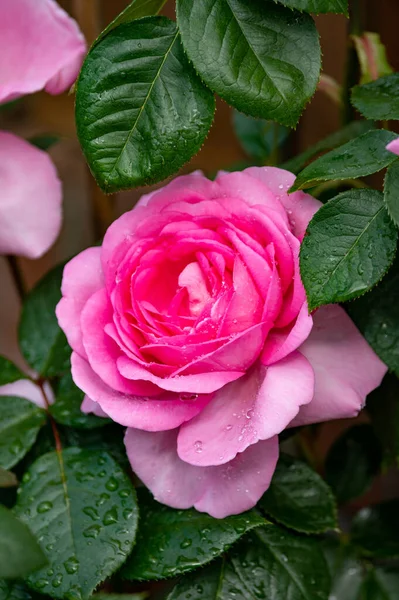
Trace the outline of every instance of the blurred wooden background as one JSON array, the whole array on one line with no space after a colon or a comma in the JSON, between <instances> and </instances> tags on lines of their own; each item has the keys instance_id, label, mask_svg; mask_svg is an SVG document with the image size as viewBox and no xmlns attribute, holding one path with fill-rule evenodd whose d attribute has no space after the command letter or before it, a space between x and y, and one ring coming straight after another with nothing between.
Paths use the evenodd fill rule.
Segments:
<instances>
[{"instance_id":1,"label":"blurred wooden background","mask_svg":"<svg viewBox=\"0 0 399 600\"><path fill-rule=\"evenodd\" d=\"M64 222L62 232L54 247L38 261L18 260L29 288L53 265L92 244L96 238L96 233L106 221L131 207L141 195L142 190L118 194L105 200L86 167L75 133L74 116L74 96L66 94L56 97L40 93L24 98L13 111L0 111L0 129L10 130L24 137L40 134L51 133L59 135L61 139L50 151L63 182L64 198ZM200 152L182 171L188 171L198 168L211 172L225 167L245 158L232 131L230 108L223 101L218 101L215 121L209 136ZM339 127L339 111L330 100L317 92L308 106L293 137L293 150L300 151ZM324 15L316 18L323 50L323 72L342 82L345 69L347 19L342 16ZM128 4L130 0L59 0L60 4L79 22L89 44L108 23ZM399 71L399 37L396 32L399 19L399 2L395 0L361 0L366 13L366 30L379 32L388 49L388 56L392 65ZM0 301L0 353L21 363L16 344L16 330L19 312L19 299L14 289L6 261L0 257L1 296ZM174 19L174 0L169 0L162 13ZM324 428L324 446L328 445L335 434L334 429Z\"/></svg>"}]
</instances>

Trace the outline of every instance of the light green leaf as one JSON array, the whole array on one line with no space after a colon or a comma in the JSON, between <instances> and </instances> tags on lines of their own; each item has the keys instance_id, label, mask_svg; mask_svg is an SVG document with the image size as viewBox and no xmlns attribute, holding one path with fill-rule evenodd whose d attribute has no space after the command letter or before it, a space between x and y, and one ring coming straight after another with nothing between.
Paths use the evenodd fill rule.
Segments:
<instances>
[{"instance_id":1,"label":"light green leaf","mask_svg":"<svg viewBox=\"0 0 399 600\"><path fill-rule=\"evenodd\" d=\"M76 120L79 139L92 172L101 188L107 193L159 181L174 173L200 149L212 123L215 106L214 96L201 82L185 55L180 40L179 32L175 23L163 17L148 17L137 21L118 26L90 51L83 66L77 85L76 106Z\"/></svg>"},{"instance_id":2,"label":"light green leaf","mask_svg":"<svg viewBox=\"0 0 399 600\"><path fill-rule=\"evenodd\" d=\"M379 282L391 265L396 253L397 231L384 208L382 193L368 189L357 189L341 193L319 209L308 226L307 233L301 246L300 259L301 277L306 290L310 311L322 305L337 302L341 302L355 298L363 294Z\"/></svg>"},{"instance_id":3,"label":"light green leaf","mask_svg":"<svg viewBox=\"0 0 399 600\"><path fill-rule=\"evenodd\" d=\"M44 411L31 402L22 398L11 396L2 396L0 399L0 466L4 469L9 469L18 463L33 445L37 437L39 431L46 419L46 415Z\"/></svg>"},{"instance_id":4,"label":"light green leaf","mask_svg":"<svg viewBox=\"0 0 399 600\"><path fill-rule=\"evenodd\" d=\"M200 0L177 0L177 17L184 47L199 74L208 86L230 104L245 114L278 122L291 127L295 126L306 104L315 92L320 70L320 49L317 31L311 17L264 0Z\"/></svg>"},{"instance_id":5,"label":"light green leaf","mask_svg":"<svg viewBox=\"0 0 399 600\"><path fill-rule=\"evenodd\" d=\"M399 73L395 73L381 78L361 86L355 86L352 90L352 103L362 115L368 119L379 120L399 120Z\"/></svg>"},{"instance_id":6,"label":"light green leaf","mask_svg":"<svg viewBox=\"0 0 399 600\"><path fill-rule=\"evenodd\" d=\"M21 578L42 567L46 563L46 559L38 543L26 525L21 522L7 509L0 505L0 577L13 579L16 578ZM2 592L0 583L0 598Z\"/></svg>"},{"instance_id":7,"label":"light green leaf","mask_svg":"<svg viewBox=\"0 0 399 600\"><path fill-rule=\"evenodd\" d=\"M322 181L339 180L362 177L375 173L388 166L397 158L394 154L386 150L386 145L398 136L394 133L384 130L372 130L327 153L313 162L300 172L290 192L311 187Z\"/></svg>"},{"instance_id":8,"label":"light green leaf","mask_svg":"<svg viewBox=\"0 0 399 600\"><path fill-rule=\"evenodd\" d=\"M40 457L24 476L16 508L17 515L30 526L31 530L39 536L50 566L30 576L27 581L30 587L53 598L87 599L99 583L114 572L124 561L131 551L137 527L138 513L134 490L129 480L112 458L106 452L92 452L75 448L69 448L59 453L53 452Z\"/></svg>"}]
</instances>

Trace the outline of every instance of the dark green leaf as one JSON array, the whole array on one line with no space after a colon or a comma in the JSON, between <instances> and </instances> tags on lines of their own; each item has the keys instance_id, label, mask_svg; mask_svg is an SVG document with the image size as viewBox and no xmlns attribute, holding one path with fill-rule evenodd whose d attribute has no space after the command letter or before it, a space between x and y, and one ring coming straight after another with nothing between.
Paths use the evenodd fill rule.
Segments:
<instances>
[{"instance_id":1,"label":"dark green leaf","mask_svg":"<svg viewBox=\"0 0 399 600\"><path fill-rule=\"evenodd\" d=\"M23 379L26 379L26 375L25 375L10 361L4 357L0 356L0 386L10 383Z\"/></svg>"},{"instance_id":2,"label":"dark green leaf","mask_svg":"<svg viewBox=\"0 0 399 600\"><path fill-rule=\"evenodd\" d=\"M121 24L128 23L136 19L159 14L162 8L165 4L167 0L133 0L109 25L105 28L93 44L93 47L107 35L111 31Z\"/></svg>"},{"instance_id":3,"label":"dark green leaf","mask_svg":"<svg viewBox=\"0 0 399 600\"><path fill-rule=\"evenodd\" d=\"M124 442L125 429L116 423L106 424L110 422L105 419L106 425L103 427L89 430L75 429L67 427L61 428L62 443L66 446L75 446L84 449L103 452L108 452L121 467L126 470L130 470L130 464L127 458Z\"/></svg>"},{"instance_id":4,"label":"dark green leaf","mask_svg":"<svg viewBox=\"0 0 399 600\"><path fill-rule=\"evenodd\" d=\"M373 506L364 508L358 512L353 520L351 531L353 543L359 547L366 554L378 558L390 558L399 557L399 500L392 500Z\"/></svg>"},{"instance_id":5,"label":"dark green leaf","mask_svg":"<svg viewBox=\"0 0 399 600\"><path fill-rule=\"evenodd\" d=\"M340 543L339 540L328 538L322 541L323 550L330 568L332 583L329 600L360 600L358 597L364 574L364 569L361 562L356 556L352 548Z\"/></svg>"},{"instance_id":6,"label":"dark green leaf","mask_svg":"<svg viewBox=\"0 0 399 600\"><path fill-rule=\"evenodd\" d=\"M276 0L280 3L290 8L296 9L317 14L324 13L340 13L348 16L348 0Z\"/></svg>"},{"instance_id":7,"label":"dark green leaf","mask_svg":"<svg viewBox=\"0 0 399 600\"><path fill-rule=\"evenodd\" d=\"M394 374L387 374L383 380L382 384L367 397L367 412L371 415L372 424L381 444L384 448L386 457L390 463L399 464L399 380Z\"/></svg>"},{"instance_id":8,"label":"dark green leaf","mask_svg":"<svg viewBox=\"0 0 399 600\"><path fill-rule=\"evenodd\" d=\"M374 128L374 124L370 121L358 120L360 121L353 121L341 129L331 134L306 150L300 154L282 164L281 167L296 174L304 168L309 162L313 158L319 154L333 149L344 144Z\"/></svg>"},{"instance_id":9,"label":"dark green leaf","mask_svg":"<svg viewBox=\"0 0 399 600\"><path fill-rule=\"evenodd\" d=\"M59 327L55 313L55 308L61 297L60 289L63 269L63 265L59 265L49 272L34 288L29 294L24 302L19 329L19 343L23 354L28 363L41 375L51 377L67 372L70 367L70 356L71 350L63 333Z\"/></svg>"},{"instance_id":10,"label":"dark green leaf","mask_svg":"<svg viewBox=\"0 0 399 600\"><path fill-rule=\"evenodd\" d=\"M197 71L208 86L240 111L253 116L275 121L288 126L295 126L306 104L315 92L320 70L320 49L317 31L311 17L264 0L201 0L177 0L177 16L184 46Z\"/></svg>"},{"instance_id":11,"label":"dark green leaf","mask_svg":"<svg viewBox=\"0 0 399 600\"><path fill-rule=\"evenodd\" d=\"M248 156L258 161L263 162L272 155L284 144L289 134L289 129L276 123L247 116L237 111L233 111L233 121L235 132L243 148Z\"/></svg>"},{"instance_id":12,"label":"dark green leaf","mask_svg":"<svg viewBox=\"0 0 399 600\"><path fill-rule=\"evenodd\" d=\"M345 301L360 296L379 282L389 268L395 256L397 240L397 231L384 207L382 193L368 189L357 189L341 193L319 209L308 226L307 233L301 246L300 259L301 275L306 291L310 310L324 304Z\"/></svg>"},{"instance_id":13,"label":"dark green leaf","mask_svg":"<svg viewBox=\"0 0 399 600\"><path fill-rule=\"evenodd\" d=\"M290 191L314 187L318 182L363 177L375 173L388 166L397 159L394 154L386 150L386 145L397 137L397 134L384 130L372 130L331 151L317 159L300 172Z\"/></svg>"},{"instance_id":14,"label":"dark green leaf","mask_svg":"<svg viewBox=\"0 0 399 600\"><path fill-rule=\"evenodd\" d=\"M384 197L385 205L392 219L397 226L399 226L399 160L396 160L388 167L385 178L384 185Z\"/></svg>"},{"instance_id":15,"label":"dark green leaf","mask_svg":"<svg viewBox=\"0 0 399 600\"><path fill-rule=\"evenodd\" d=\"M35 136L29 139L29 142L38 148L44 151L48 150L61 139L57 136L53 135L41 135Z\"/></svg>"},{"instance_id":16,"label":"dark green leaf","mask_svg":"<svg viewBox=\"0 0 399 600\"><path fill-rule=\"evenodd\" d=\"M256 511L251 511L238 515L231 516L224 519L216 519L205 513L200 513L193 509L185 510L175 510L154 501L148 492L144 491L139 496L139 502L141 517L136 545L123 570L123 576L128 579L137 580L146 580L159 579L175 576L192 570L207 563L224 552L244 534L254 528L265 524L266 520Z\"/></svg>"},{"instance_id":17,"label":"dark green leaf","mask_svg":"<svg viewBox=\"0 0 399 600\"><path fill-rule=\"evenodd\" d=\"M14 487L18 485L18 481L15 475L15 474L0 467L0 488L3 488Z\"/></svg>"},{"instance_id":18,"label":"dark green leaf","mask_svg":"<svg viewBox=\"0 0 399 600\"><path fill-rule=\"evenodd\" d=\"M176 23L162 17L148 17L137 21L118 26L91 50L84 64L77 84L76 107L76 118L78 134L84 153L95 178L104 191L111 192L159 181L174 173L199 150L207 134L213 119L215 101L211 92L203 85L185 56Z\"/></svg>"},{"instance_id":19,"label":"dark green leaf","mask_svg":"<svg viewBox=\"0 0 399 600\"><path fill-rule=\"evenodd\" d=\"M368 119L379 120L384 120L399 119L399 73L394 73L366 84L357 86L352 89L352 103L362 115Z\"/></svg>"},{"instance_id":20,"label":"dark green leaf","mask_svg":"<svg viewBox=\"0 0 399 600\"><path fill-rule=\"evenodd\" d=\"M330 489L320 476L304 463L285 454L281 454L270 487L259 502L260 508L277 521L288 527L301 532L310 533L319 533L337 527L335 502Z\"/></svg>"},{"instance_id":21,"label":"dark green leaf","mask_svg":"<svg viewBox=\"0 0 399 600\"><path fill-rule=\"evenodd\" d=\"M32 600L32 597L29 591L23 583L6 580L0 580L0 600Z\"/></svg>"},{"instance_id":22,"label":"dark green leaf","mask_svg":"<svg viewBox=\"0 0 399 600\"><path fill-rule=\"evenodd\" d=\"M395 260L394 264L387 275L377 287L367 294L346 306L348 312L361 332L377 354L388 366L392 370L399 376L399 260Z\"/></svg>"},{"instance_id":23,"label":"dark green leaf","mask_svg":"<svg viewBox=\"0 0 399 600\"><path fill-rule=\"evenodd\" d=\"M363 494L371 485L381 466L382 456L382 449L379 441L375 434L372 425L363 424L352 427L343 433L335 442L331 448L326 460L326 479L333 489L339 503L344 503Z\"/></svg>"},{"instance_id":24,"label":"dark green leaf","mask_svg":"<svg viewBox=\"0 0 399 600\"><path fill-rule=\"evenodd\" d=\"M40 428L45 423L46 415L44 411L31 402L25 399L12 396L0 397L0 466L6 470L16 465L32 446L35 441Z\"/></svg>"},{"instance_id":25,"label":"dark green leaf","mask_svg":"<svg viewBox=\"0 0 399 600\"><path fill-rule=\"evenodd\" d=\"M102 593L96 594L92 596L92 600L144 600L150 596L147 592L136 594L110 594Z\"/></svg>"},{"instance_id":26,"label":"dark green leaf","mask_svg":"<svg viewBox=\"0 0 399 600\"><path fill-rule=\"evenodd\" d=\"M328 567L318 542L308 537L294 535L276 526L269 526L264 528L259 528L245 537L239 544L235 546L226 558L211 565L207 569L187 578L178 584L167 600L229 600L233 598L237 600L299 600L327 600L330 583Z\"/></svg>"},{"instance_id":27,"label":"dark green leaf","mask_svg":"<svg viewBox=\"0 0 399 600\"><path fill-rule=\"evenodd\" d=\"M33 532L39 535L50 566L30 576L27 581L32 588L53 598L71 598L78 600L88 598L97 585L114 572L124 561L131 550L136 533L138 514L134 490L129 480L112 458L106 453L70 448L59 453L53 452L40 457L24 476L16 508L17 515L29 525Z\"/></svg>"},{"instance_id":28,"label":"dark green leaf","mask_svg":"<svg viewBox=\"0 0 399 600\"><path fill-rule=\"evenodd\" d=\"M26 525L21 522L7 509L0 505L0 578L13 578L24 577L30 573L42 567L46 564L46 559L38 543Z\"/></svg>"},{"instance_id":29,"label":"dark green leaf","mask_svg":"<svg viewBox=\"0 0 399 600\"><path fill-rule=\"evenodd\" d=\"M70 374L65 374L57 384L55 391L56 401L50 408L50 412L57 422L64 425L85 429L90 429L103 426L110 422L109 420L97 417L91 414L86 414L81 411L81 407L84 396L84 394L74 383Z\"/></svg>"},{"instance_id":30,"label":"dark green leaf","mask_svg":"<svg viewBox=\"0 0 399 600\"><path fill-rule=\"evenodd\" d=\"M369 571L363 585L359 600L399 600L399 570L387 569L377 567Z\"/></svg>"}]
</instances>

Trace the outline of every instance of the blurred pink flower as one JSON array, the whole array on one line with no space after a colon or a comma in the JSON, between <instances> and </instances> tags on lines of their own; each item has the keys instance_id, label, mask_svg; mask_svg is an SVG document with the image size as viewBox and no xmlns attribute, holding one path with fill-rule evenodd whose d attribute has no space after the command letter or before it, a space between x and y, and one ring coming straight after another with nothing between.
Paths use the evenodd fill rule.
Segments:
<instances>
[{"instance_id":1,"label":"blurred pink flower","mask_svg":"<svg viewBox=\"0 0 399 600\"><path fill-rule=\"evenodd\" d=\"M51 159L47 153L35 147L24 140L8 132L0 132L0 254L12 254L24 256L31 258L38 258L48 250L57 238L60 230L62 219L62 187L55 168Z\"/></svg>"},{"instance_id":2,"label":"blurred pink flower","mask_svg":"<svg viewBox=\"0 0 399 600\"><path fill-rule=\"evenodd\" d=\"M85 40L76 22L53 0L0 0L0 51L2 58L0 62L0 103L10 101L23 95L36 92L44 88L49 94L59 94L70 87L78 75L86 50Z\"/></svg>"},{"instance_id":3,"label":"blurred pink flower","mask_svg":"<svg viewBox=\"0 0 399 600\"><path fill-rule=\"evenodd\" d=\"M399 155L399 136L398 138L390 142L386 147L387 150L397 155Z\"/></svg>"}]
</instances>

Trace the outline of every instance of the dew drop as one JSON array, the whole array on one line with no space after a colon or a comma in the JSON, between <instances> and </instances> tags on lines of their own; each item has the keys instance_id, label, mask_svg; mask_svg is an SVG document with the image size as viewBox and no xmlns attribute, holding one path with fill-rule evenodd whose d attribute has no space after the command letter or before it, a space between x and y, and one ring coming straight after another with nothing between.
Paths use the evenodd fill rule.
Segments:
<instances>
[{"instance_id":1,"label":"dew drop","mask_svg":"<svg viewBox=\"0 0 399 600\"><path fill-rule=\"evenodd\" d=\"M203 445L201 440L198 440L194 442L194 448L196 453L201 453L203 449Z\"/></svg>"},{"instance_id":2,"label":"dew drop","mask_svg":"<svg viewBox=\"0 0 399 600\"><path fill-rule=\"evenodd\" d=\"M198 399L198 394L194 394L182 393L180 394L179 395L179 399L184 402L192 402Z\"/></svg>"},{"instance_id":3,"label":"dew drop","mask_svg":"<svg viewBox=\"0 0 399 600\"><path fill-rule=\"evenodd\" d=\"M48 501L43 501L45 502L42 502L38 505L37 510L38 513L43 513L47 512L53 508L53 504L52 503Z\"/></svg>"},{"instance_id":4,"label":"dew drop","mask_svg":"<svg viewBox=\"0 0 399 600\"><path fill-rule=\"evenodd\" d=\"M119 485L118 481L113 477L111 477L105 485L106 489L110 491L114 491L118 489Z\"/></svg>"}]
</instances>

